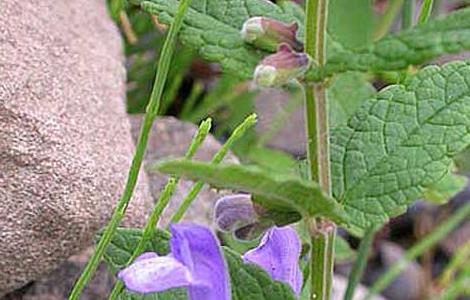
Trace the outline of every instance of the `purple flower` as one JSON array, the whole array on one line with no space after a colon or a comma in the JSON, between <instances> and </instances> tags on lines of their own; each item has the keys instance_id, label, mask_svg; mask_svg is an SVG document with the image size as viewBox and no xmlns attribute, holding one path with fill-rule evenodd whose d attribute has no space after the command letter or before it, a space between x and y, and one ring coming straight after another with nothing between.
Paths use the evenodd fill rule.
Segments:
<instances>
[{"instance_id":1,"label":"purple flower","mask_svg":"<svg viewBox=\"0 0 470 300\"><path fill-rule=\"evenodd\" d=\"M243 38L245 41L254 45L261 49L269 51L275 51L281 43L285 43L297 51L303 51L303 44L297 40L296 36L298 29L298 24L295 22L288 24L266 17L252 17L246 21L243 25L241 33Z\"/></svg>"},{"instance_id":2,"label":"purple flower","mask_svg":"<svg viewBox=\"0 0 470 300\"><path fill-rule=\"evenodd\" d=\"M302 274L298 264L301 251L301 243L295 230L287 226L285 227L273 227L265 233L259 246L242 255L245 262L253 263L259 266L269 273L273 279L285 282L289 284L297 295L301 293L302 279Z\"/></svg>"},{"instance_id":3,"label":"purple flower","mask_svg":"<svg viewBox=\"0 0 470 300\"><path fill-rule=\"evenodd\" d=\"M159 256L153 252L145 253L138 257L133 264L119 272L118 276L124 283L129 290L141 293L159 292L176 287L187 287L190 300L231 300L229 278L220 247L215 237L209 229L199 225L183 223L169 226L172 236L170 240L171 253L166 256Z\"/></svg>"},{"instance_id":4,"label":"purple flower","mask_svg":"<svg viewBox=\"0 0 470 300\"><path fill-rule=\"evenodd\" d=\"M268 87L275 86L280 86L285 84L292 80L302 76L309 68L312 62L311 58L305 53L299 53L294 51L286 44L281 44L276 53L266 56L257 66L254 73L254 81L260 86Z\"/></svg>"}]
</instances>

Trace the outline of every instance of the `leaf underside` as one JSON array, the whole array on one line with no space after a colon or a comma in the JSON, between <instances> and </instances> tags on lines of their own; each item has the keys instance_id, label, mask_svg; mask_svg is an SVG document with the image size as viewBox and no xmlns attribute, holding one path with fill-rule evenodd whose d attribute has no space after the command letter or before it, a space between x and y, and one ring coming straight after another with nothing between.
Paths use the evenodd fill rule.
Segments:
<instances>
[{"instance_id":1,"label":"leaf underside","mask_svg":"<svg viewBox=\"0 0 470 300\"><path fill-rule=\"evenodd\" d=\"M252 264L245 264L238 253L224 247L224 254L229 270L231 281L232 299L237 300L292 300L296 299L290 286L282 282L275 281L263 270L257 266ZM131 229L119 228L113 238L110 245L105 253L105 260L107 264L115 273L119 270L125 267L140 239L142 235L142 230L138 229ZM143 294L133 293L125 289L119 296L119 300L188 300L186 289L181 288L159 293ZM169 242L170 234L166 231L158 230L155 231L150 243L147 244L146 251L153 251L163 255L167 254L169 250Z\"/></svg>"},{"instance_id":2,"label":"leaf underside","mask_svg":"<svg viewBox=\"0 0 470 300\"><path fill-rule=\"evenodd\" d=\"M296 211L303 215L327 217L336 222L341 223L345 221L343 209L337 204L335 200L324 194L317 183L290 176L282 176L256 167L231 164L213 165L208 163L184 160L169 160L156 163L151 169L166 173L187 177L192 180L205 182L216 188L227 189L246 192L256 196L260 196L266 206L278 207L284 205L292 210Z\"/></svg>"},{"instance_id":3,"label":"leaf underside","mask_svg":"<svg viewBox=\"0 0 470 300\"><path fill-rule=\"evenodd\" d=\"M382 224L392 217L404 212L406 206L422 195L424 188L438 181L448 173L452 157L470 143L470 62L454 62L441 67L433 66L424 68L404 84L391 86L379 92L375 98L367 100L346 125L332 131L331 149L333 194L344 207L351 223L350 229L358 234L370 224Z\"/></svg>"}]
</instances>

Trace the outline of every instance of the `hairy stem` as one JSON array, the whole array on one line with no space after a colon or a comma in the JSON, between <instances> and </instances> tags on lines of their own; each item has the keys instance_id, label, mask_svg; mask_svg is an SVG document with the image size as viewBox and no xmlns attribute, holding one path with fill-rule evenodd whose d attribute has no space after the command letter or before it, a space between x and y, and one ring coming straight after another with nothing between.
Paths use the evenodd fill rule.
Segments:
<instances>
[{"instance_id":1,"label":"hairy stem","mask_svg":"<svg viewBox=\"0 0 470 300\"><path fill-rule=\"evenodd\" d=\"M328 106L326 94L326 85L322 82L312 84L306 83L304 87L306 112L307 156L308 154L309 174L311 179L318 182L326 193L331 194L330 180L329 135ZM311 287L310 299L322 300L330 298L333 275L335 230L335 225L326 220L308 220L311 238L311 261L310 265ZM326 60L326 31L329 0L307 0L306 7L306 18L305 51L312 57L319 66L324 65Z\"/></svg>"},{"instance_id":2,"label":"hairy stem","mask_svg":"<svg viewBox=\"0 0 470 300\"><path fill-rule=\"evenodd\" d=\"M177 35L182 24L183 18L190 4L191 0L183 0L179 2L178 10L173 23L170 28L162 49L161 57L158 64L157 73L150 98L147 108L133 160L130 169L124 191L102 236L96 247L95 251L86 266L70 294L69 300L74 300L78 299L83 289L90 280L98 265L103 255L123 217L133 194L138 178L149 136L153 122L159 110L162 94L168 73L172 56L174 51Z\"/></svg>"},{"instance_id":3,"label":"hairy stem","mask_svg":"<svg viewBox=\"0 0 470 300\"><path fill-rule=\"evenodd\" d=\"M368 255L372 244L374 235L376 231L375 227L369 227L366 231L360 243L356 260L354 264L351 272L349 276L348 283L345 295L343 300L349 300L353 299L354 294L355 290L361 279L366 266L367 262Z\"/></svg>"},{"instance_id":4,"label":"hairy stem","mask_svg":"<svg viewBox=\"0 0 470 300\"><path fill-rule=\"evenodd\" d=\"M250 128L256 123L257 119L256 114L251 114L236 128L228 139L224 144L214 156L211 162L214 164L218 164L221 162L235 142L239 140L246 132ZM184 216L187 210L194 200L200 191L204 186L204 182L196 182L181 203L177 210L171 218L171 223L176 223L180 221Z\"/></svg>"},{"instance_id":5,"label":"hairy stem","mask_svg":"<svg viewBox=\"0 0 470 300\"><path fill-rule=\"evenodd\" d=\"M164 210L167 206L173 194L179 180L179 177L171 177L168 181L160 195L160 196L151 214L143 231L143 234L127 263L127 266L134 261L145 249L146 242L150 240L153 233ZM211 129L211 119L209 118L201 123L198 130L192 140L185 155L185 159L192 159L198 149L201 145ZM108 299L109 300L117 299L124 286L122 281L117 281Z\"/></svg>"},{"instance_id":6,"label":"hairy stem","mask_svg":"<svg viewBox=\"0 0 470 300\"><path fill-rule=\"evenodd\" d=\"M406 267L414 259L421 255L429 248L433 246L438 242L445 237L470 215L470 201L460 208L449 218L444 222L436 226L435 230L417 243L405 253L399 261L398 261L380 277L374 283L370 289L366 299L371 299L373 295L379 293L389 285Z\"/></svg>"}]
</instances>

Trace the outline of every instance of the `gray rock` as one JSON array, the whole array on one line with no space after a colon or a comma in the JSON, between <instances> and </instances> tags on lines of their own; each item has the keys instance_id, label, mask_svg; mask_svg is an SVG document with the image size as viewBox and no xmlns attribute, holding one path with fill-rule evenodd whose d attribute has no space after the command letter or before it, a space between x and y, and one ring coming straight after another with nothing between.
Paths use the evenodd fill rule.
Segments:
<instances>
[{"instance_id":1,"label":"gray rock","mask_svg":"<svg viewBox=\"0 0 470 300\"><path fill-rule=\"evenodd\" d=\"M340 300L344 299L344 294L345 294L348 282L346 278L340 275L335 275L334 277L332 293L332 299L335 300ZM366 287L362 285L358 285L355 290L353 300L358 300L365 299L366 295L367 295L368 291ZM371 298L371 300L384 300L386 299L379 295L376 295Z\"/></svg>"},{"instance_id":2,"label":"gray rock","mask_svg":"<svg viewBox=\"0 0 470 300\"><path fill-rule=\"evenodd\" d=\"M149 140L145 157L145 163L147 170L153 161L165 158L180 158L184 156L197 128L194 124L180 121L172 117L160 117L154 123ZM206 186L200 193L193 204L188 210L185 216L184 220L212 226L212 221L213 207L216 201L222 194ZM162 216L161 224L167 224L171 215L176 209L194 184L192 181L184 180L180 180L179 184L167 209ZM217 151L220 149L221 145L212 135L208 135L201 147L199 149L194 158L196 160L210 161ZM153 172L147 172L150 189L153 197L156 201L160 193L167 181L168 176ZM132 136L136 142L138 137L143 116L141 115L131 115ZM229 152L224 160L226 162L238 162L238 160L233 154Z\"/></svg>"},{"instance_id":3,"label":"gray rock","mask_svg":"<svg viewBox=\"0 0 470 300\"><path fill-rule=\"evenodd\" d=\"M0 243L0 295L23 285L54 269L69 257L90 245L93 236L107 221L123 189L134 148L129 132L130 126L124 110L125 76L120 37L112 21L108 18L104 1L78 0L68 1L37 0L22 1L6 0L1 2L0 21ZM129 210L128 223L142 223L151 205L145 183L141 181Z\"/></svg>"}]
</instances>

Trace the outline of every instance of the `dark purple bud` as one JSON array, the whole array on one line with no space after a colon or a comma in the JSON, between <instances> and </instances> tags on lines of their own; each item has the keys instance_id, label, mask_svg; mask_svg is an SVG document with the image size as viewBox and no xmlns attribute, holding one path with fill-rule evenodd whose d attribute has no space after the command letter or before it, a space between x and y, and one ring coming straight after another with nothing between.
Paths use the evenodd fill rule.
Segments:
<instances>
[{"instance_id":1,"label":"dark purple bud","mask_svg":"<svg viewBox=\"0 0 470 300\"><path fill-rule=\"evenodd\" d=\"M268 51L276 51L279 45L284 43L287 44L294 49L298 51L303 51L303 44L297 40L296 36L298 28L298 24L294 22L290 24L288 24L272 19L265 17L252 17L246 21L243 25L241 33L244 40L249 43L254 45L259 48Z\"/></svg>"},{"instance_id":2,"label":"dark purple bud","mask_svg":"<svg viewBox=\"0 0 470 300\"><path fill-rule=\"evenodd\" d=\"M265 57L258 65L255 70L254 79L257 84L264 87L279 86L286 84L286 83L303 75L309 68L311 64L311 59L307 54L295 52L287 44L282 44L276 53Z\"/></svg>"}]
</instances>

